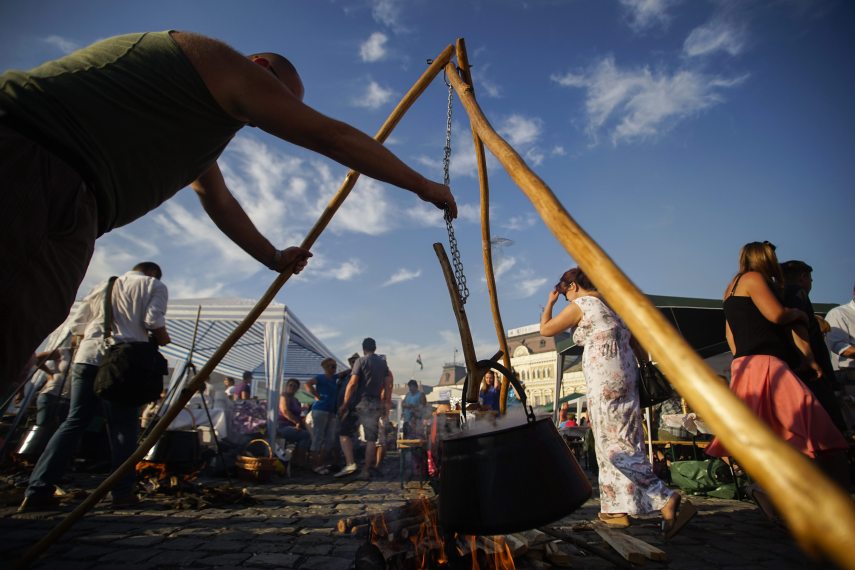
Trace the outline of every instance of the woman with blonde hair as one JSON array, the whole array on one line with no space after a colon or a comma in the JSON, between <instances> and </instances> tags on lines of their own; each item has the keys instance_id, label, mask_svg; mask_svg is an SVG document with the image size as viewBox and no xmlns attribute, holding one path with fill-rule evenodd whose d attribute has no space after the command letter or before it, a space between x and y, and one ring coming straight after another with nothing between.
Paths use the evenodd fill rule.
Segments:
<instances>
[{"instance_id":1,"label":"woman with blonde hair","mask_svg":"<svg viewBox=\"0 0 855 570\"><path fill-rule=\"evenodd\" d=\"M563 273L559 282L550 293L540 323L540 334L551 337L573 326L573 341L584 348L582 363L587 389L588 413L593 435L599 472L598 477L601 507L599 519L609 526L622 528L630 525L629 515L646 514L660 510L662 517L662 531L666 538L673 537L698 511L691 503L682 500L680 494L671 490L655 474L644 452L638 389L638 366L631 342L631 334L622 320L602 299L590 279L578 267ZM570 302L557 316L552 316L553 308L560 295Z\"/></svg>"},{"instance_id":2,"label":"woman with blonde hair","mask_svg":"<svg viewBox=\"0 0 855 570\"><path fill-rule=\"evenodd\" d=\"M806 329L809 316L797 309L782 306L783 279L773 244L766 241L747 243L740 252L739 271L729 282L723 296L723 305L726 322L726 338L734 359L731 365L731 390L762 420L778 435L810 458L832 458L848 448L847 442L812 393L792 371L791 366L795 366L793 344L802 352L808 364L821 372L813 358L809 347L794 330ZM707 454L718 457L729 456L717 437L707 449ZM755 496L759 505L770 515L764 498Z\"/></svg>"}]
</instances>

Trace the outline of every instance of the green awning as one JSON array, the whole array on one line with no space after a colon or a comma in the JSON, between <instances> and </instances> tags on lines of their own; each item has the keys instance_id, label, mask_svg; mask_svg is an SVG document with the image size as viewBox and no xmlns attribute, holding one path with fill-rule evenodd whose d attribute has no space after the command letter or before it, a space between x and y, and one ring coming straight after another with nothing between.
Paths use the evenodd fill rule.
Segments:
<instances>
[{"instance_id":1,"label":"green awning","mask_svg":"<svg viewBox=\"0 0 855 570\"><path fill-rule=\"evenodd\" d=\"M572 401L584 396L586 394L574 392L563 397L558 400L558 405L562 404L566 402ZM553 411L553 403L550 403L543 406L543 410L549 412Z\"/></svg>"}]
</instances>

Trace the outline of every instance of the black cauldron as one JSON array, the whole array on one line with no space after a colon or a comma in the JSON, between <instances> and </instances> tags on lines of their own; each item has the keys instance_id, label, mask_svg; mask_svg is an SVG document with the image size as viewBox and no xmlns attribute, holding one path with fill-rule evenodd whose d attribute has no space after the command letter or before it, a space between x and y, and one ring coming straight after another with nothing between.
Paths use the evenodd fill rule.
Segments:
<instances>
[{"instance_id":1,"label":"black cauldron","mask_svg":"<svg viewBox=\"0 0 855 570\"><path fill-rule=\"evenodd\" d=\"M512 373L492 361L481 361L500 371L511 381L527 412L526 424L486 433L453 437L443 441L442 465L440 470L439 521L445 531L471 535L496 535L528 530L563 518L582 505L592 494L591 484L568 447L549 418L536 420L530 408L526 407L524 391Z\"/></svg>"}]
</instances>

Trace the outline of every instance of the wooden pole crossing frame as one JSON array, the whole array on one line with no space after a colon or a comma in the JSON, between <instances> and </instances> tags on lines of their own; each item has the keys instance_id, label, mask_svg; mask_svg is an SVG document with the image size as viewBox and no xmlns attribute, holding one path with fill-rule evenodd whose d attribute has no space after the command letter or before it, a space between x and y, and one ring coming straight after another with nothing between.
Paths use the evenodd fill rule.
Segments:
<instances>
[{"instance_id":1,"label":"wooden pole crossing frame","mask_svg":"<svg viewBox=\"0 0 855 570\"><path fill-rule=\"evenodd\" d=\"M778 437L749 410L712 371L644 295L570 216L546 184L530 169L519 155L492 127L475 100L464 41L459 39L456 46L459 68L450 63L454 47L450 45L439 55L399 103L374 138L383 142L406 112L444 66L447 76L469 116L478 158L482 203L482 224L487 218L487 183L483 146L489 149L532 203L547 226L595 284L604 297L623 319L647 351L652 354L679 392L704 419L738 461L767 491L803 549L811 555L824 554L842 567L855 570L855 559L848 544L855 535L855 508L850 497L821 473L813 464ZM291 267L279 275L246 317L183 390L138 449L71 513L15 563L15 567L26 567L41 554L106 494L148 451L231 348L256 320L294 272ZM360 174L350 170L338 191L302 244L307 250L316 241L347 196ZM488 228L482 234L485 263L494 317L508 367L509 361L498 309L489 248ZM727 409L728 419L718 413Z\"/></svg>"}]
</instances>

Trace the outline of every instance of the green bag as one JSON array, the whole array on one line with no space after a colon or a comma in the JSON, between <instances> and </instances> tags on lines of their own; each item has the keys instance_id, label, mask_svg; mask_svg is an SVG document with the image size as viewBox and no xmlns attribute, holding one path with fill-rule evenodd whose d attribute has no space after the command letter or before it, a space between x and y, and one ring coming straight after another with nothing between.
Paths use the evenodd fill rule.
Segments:
<instances>
[{"instance_id":1,"label":"green bag","mask_svg":"<svg viewBox=\"0 0 855 570\"><path fill-rule=\"evenodd\" d=\"M689 461L676 461L671 463L670 471L672 483L688 493L693 494L704 494L719 498L736 498L737 492L730 469L726 463L720 459L712 459Z\"/></svg>"}]
</instances>

